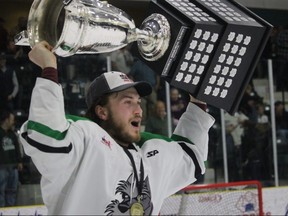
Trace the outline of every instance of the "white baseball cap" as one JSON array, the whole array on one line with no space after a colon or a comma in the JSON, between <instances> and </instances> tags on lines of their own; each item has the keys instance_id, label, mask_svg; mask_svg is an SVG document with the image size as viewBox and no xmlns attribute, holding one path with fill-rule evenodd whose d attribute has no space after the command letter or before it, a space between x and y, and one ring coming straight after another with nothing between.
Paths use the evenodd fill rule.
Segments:
<instances>
[{"instance_id":1,"label":"white baseball cap","mask_svg":"<svg viewBox=\"0 0 288 216\"><path fill-rule=\"evenodd\" d=\"M89 109L93 104L93 102L94 102L100 97L105 94L115 92L122 91L131 87L135 87L135 88L140 96L141 97L151 94L152 90L152 86L147 82L143 81L135 82L129 78L126 74L125 74L121 72L114 71L110 72L107 72L102 74L93 80L88 89L86 96L86 103Z\"/></svg>"}]
</instances>

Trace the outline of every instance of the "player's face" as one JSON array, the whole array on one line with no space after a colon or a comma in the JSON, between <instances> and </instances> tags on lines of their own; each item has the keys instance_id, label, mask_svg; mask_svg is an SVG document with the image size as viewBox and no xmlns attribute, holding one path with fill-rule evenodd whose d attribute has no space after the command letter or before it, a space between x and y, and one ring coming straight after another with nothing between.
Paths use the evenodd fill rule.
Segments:
<instances>
[{"instance_id":1,"label":"player's face","mask_svg":"<svg viewBox=\"0 0 288 216\"><path fill-rule=\"evenodd\" d=\"M139 95L134 87L111 95L107 108L108 113L108 117L104 124L106 130L119 144L123 145L127 145L130 143L135 142L140 140L140 134L142 115L142 110L140 106L141 100Z\"/></svg>"}]
</instances>

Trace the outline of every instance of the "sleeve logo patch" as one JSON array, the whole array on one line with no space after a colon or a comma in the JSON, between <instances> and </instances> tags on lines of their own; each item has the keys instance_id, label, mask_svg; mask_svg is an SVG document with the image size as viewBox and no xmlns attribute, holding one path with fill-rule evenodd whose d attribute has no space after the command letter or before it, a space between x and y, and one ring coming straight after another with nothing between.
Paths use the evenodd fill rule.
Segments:
<instances>
[{"instance_id":1,"label":"sleeve logo patch","mask_svg":"<svg viewBox=\"0 0 288 216\"><path fill-rule=\"evenodd\" d=\"M147 158L154 156L159 153L158 150L155 150L147 152Z\"/></svg>"}]
</instances>

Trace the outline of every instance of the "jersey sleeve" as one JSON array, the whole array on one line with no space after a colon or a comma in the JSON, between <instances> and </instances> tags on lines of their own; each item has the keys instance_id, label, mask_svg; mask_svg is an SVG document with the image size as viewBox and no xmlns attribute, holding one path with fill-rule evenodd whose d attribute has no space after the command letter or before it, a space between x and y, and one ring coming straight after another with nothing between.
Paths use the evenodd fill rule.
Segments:
<instances>
[{"instance_id":1,"label":"jersey sleeve","mask_svg":"<svg viewBox=\"0 0 288 216\"><path fill-rule=\"evenodd\" d=\"M189 183L192 183L200 177L200 175L205 173L205 161L207 160L208 154L209 128L214 124L215 119L192 102L188 104L186 112L182 115L178 124L177 125L171 138L180 145L183 153L183 161L180 157L179 163L179 167L183 166L184 170L187 169L186 164L192 162L192 165L190 165L192 173L192 181ZM182 175L181 172L181 168L177 168L178 175Z\"/></svg>"},{"instance_id":2,"label":"jersey sleeve","mask_svg":"<svg viewBox=\"0 0 288 216\"><path fill-rule=\"evenodd\" d=\"M32 93L31 101L28 120L22 126L20 132L20 140L23 145L25 153L30 156L42 176L50 181L61 178L65 175L69 175L75 167L82 151L81 145L73 145L76 143L80 143L82 138L81 130L77 130L71 131L71 122L65 118L64 103L62 88L60 85L48 79L41 78L37 78L35 86ZM69 135L74 133L74 136Z\"/></svg>"},{"instance_id":3,"label":"jersey sleeve","mask_svg":"<svg viewBox=\"0 0 288 216\"><path fill-rule=\"evenodd\" d=\"M204 162L207 160L208 148L208 133L210 128L214 122L214 118L197 106L197 105L190 103L187 108L186 112L182 116L170 139L153 135L154 136L147 134L151 137L146 137L146 143L142 144L145 149L147 161L151 164L151 175L153 179L155 175L162 182L159 186L162 192L162 196L167 197L194 182L199 176L205 172L205 166ZM150 154L157 152L155 156Z\"/></svg>"},{"instance_id":4,"label":"jersey sleeve","mask_svg":"<svg viewBox=\"0 0 288 216\"><path fill-rule=\"evenodd\" d=\"M177 143L185 142L187 147L195 146L199 155L203 160L207 160L208 150L208 141L209 139L208 134L210 127L214 124L215 120L213 117L204 111L196 105L192 103L189 103L186 112L182 115L178 124L173 133L172 138L174 140L179 142Z\"/></svg>"}]
</instances>

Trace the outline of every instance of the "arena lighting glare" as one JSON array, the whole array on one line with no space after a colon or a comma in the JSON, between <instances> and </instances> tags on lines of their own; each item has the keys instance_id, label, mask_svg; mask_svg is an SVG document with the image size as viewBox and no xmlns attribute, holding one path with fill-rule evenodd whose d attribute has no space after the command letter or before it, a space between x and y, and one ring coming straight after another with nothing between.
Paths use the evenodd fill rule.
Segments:
<instances>
[{"instance_id":1,"label":"arena lighting glare","mask_svg":"<svg viewBox=\"0 0 288 216\"><path fill-rule=\"evenodd\" d=\"M271 25L240 4L232 0L152 0L149 5L148 14L155 13L159 13L165 16L169 22L171 27L171 37L168 49L162 58L154 62L145 61L138 53L136 49L133 49L133 53L173 86L188 92L199 100L202 100L215 107L224 109L232 115L237 110L245 89L252 75L268 39L273 26Z\"/></svg>"}]
</instances>

